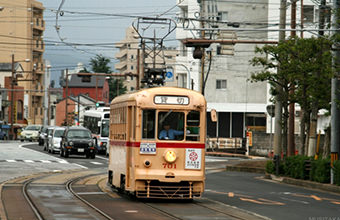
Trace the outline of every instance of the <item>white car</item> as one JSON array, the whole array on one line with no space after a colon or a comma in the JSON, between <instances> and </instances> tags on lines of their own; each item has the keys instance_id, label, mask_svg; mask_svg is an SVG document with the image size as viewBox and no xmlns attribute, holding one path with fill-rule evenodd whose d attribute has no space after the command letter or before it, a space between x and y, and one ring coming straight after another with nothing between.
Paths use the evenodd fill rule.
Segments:
<instances>
[{"instance_id":1,"label":"white car","mask_svg":"<svg viewBox=\"0 0 340 220\"><path fill-rule=\"evenodd\" d=\"M19 137L20 140L23 141L27 140L32 141L37 141L39 137L42 126L40 125L29 125L22 131Z\"/></svg>"},{"instance_id":2,"label":"white car","mask_svg":"<svg viewBox=\"0 0 340 220\"><path fill-rule=\"evenodd\" d=\"M60 143L62 139L62 136L65 130L65 128L63 127L55 127L51 136L50 134L48 138L48 152L52 153L52 154L56 152L60 152Z\"/></svg>"}]
</instances>

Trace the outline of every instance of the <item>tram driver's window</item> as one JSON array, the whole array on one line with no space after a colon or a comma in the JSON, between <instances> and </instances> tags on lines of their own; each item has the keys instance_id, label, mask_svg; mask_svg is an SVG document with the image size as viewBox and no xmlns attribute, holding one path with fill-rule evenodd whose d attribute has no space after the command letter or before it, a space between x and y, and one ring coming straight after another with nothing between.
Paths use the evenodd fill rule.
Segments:
<instances>
[{"instance_id":1,"label":"tram driver's window","mask_svg":"<svg viewBox=\"0 0 340 220\"><path fill-rule=\"evenodd\" d=\"M187 116L187 129L186 140L191 141L199 141L200 139L200 127L199 129L200 123L200 112L198 111L190 111Z\"/></svg>"},{"instance_id":2,"label":"tram driver's window","mask_svg":"<svg viewBox=\"0 0 340 220\"><path fill-rule=\"evenodd\" d=\"M154 139L155 137L155 119L156 117L155 110L143 110L142 121L142 138L145 139Z\"/></svg>"},{"instance_id":3,"label":"tram driver's window","mask_svg":"<svg viewBox=\"0 0 340 220\"><path fill-rule=\"evenodd\" d=\"M184 113L182 112L174 112L172 110L168 111L163 111L158 113L158 139L163 140L183 140L184 138Z\"/></svg>"}]
</instances>

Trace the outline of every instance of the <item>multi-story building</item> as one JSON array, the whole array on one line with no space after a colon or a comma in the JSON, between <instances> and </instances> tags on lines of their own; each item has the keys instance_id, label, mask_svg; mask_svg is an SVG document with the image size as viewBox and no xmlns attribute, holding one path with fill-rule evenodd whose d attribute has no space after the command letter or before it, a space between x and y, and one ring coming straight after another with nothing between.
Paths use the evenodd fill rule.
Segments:
<instances>
[{"instance_id":1,"label":"multi-story building","mask_svg":"<svg viewBox=\"0 0 340 220\"><path fill-rule=\"evenodd\" d=\"M126 29L126 38L116 44L116 47L119 48L119 52L115 54L115 58L119 59L119 62L115 64L115 69L122 75L126 75L124 82L124 86L126 86L128 91L132 91L136 89L137 83L135 75L138 73L138 58L139 60L139 75L141 81L142 77L142 69L144 65L142 62L142 49L139 49L140 44L140 40L139 36L132 26ZM166 81L166 86L178 86L178 77L175 71L175 60L178 53L176 48L166 47L168 48L164 48L164 58L166 66L171 73L173 77L169 77ZM152 63L151 58L145 59L145 63ZM158 63L161 58L159 55L156 59Z\"/></svg>"},{"instance_id":2,"label":"multi-story building","mask_svg":"<svg viewBox=\"0 0 340 220\"><path fill-rule=\"evenodd\" d=\"M245 137L245 132L249 127L265 129L266 123L267 85L266 83L253 83L249 82L251 74L256 69L249 64L249 60L255 56L254 49L256 45L261 46L260 44L246 44L224 45L215 43L205 50L204 77L205 84L204 93L208 105L208 109L216 109L218 116L217 124L208 120L208 137L233 138L238 138ZM177 26L176 38L181 41L180 46L181 55L177 57L177 62L186 65L191 70L191 79L194 84L194 89L202 92L202 67L201 60L193 58L193 52L194 48L187 47L183 44L183 40L189 38L197 38L230 40L261 41L267 39L267 32L253 32L237 31L237 29L267 28L259 23L266 23L268 16L268 0L259 0L256 4L234 1L205 1L187 0L180 3L178 0L180 11L178 21L180 22ZM204 37L199 29L203 27L213 29L213 31L206 30Z\"/></svg>"},{"instance_id":3,"label":"multi-story building","mask_svg":"<svg viewBox=\"0 0 340 220\"><path fill-rule=\"evenodd\" d=\"M45 28L43 17L44 6L40 2L33 0L3 0L0 4L2 8L0 12L0 17L2 17L0 25L0 40L2 43L0 55L0 62L5 63L12 63L12 55L14 55L14 62L21 64L24 71L23 77L19 79L18 85L23 87L25 91L24 96L24 118L27 120L28 124L43 124L43 113L44 79L45 68L43 61L43 54L45 49L43 39L43 35Z\"/></svg>"}]
</instances>

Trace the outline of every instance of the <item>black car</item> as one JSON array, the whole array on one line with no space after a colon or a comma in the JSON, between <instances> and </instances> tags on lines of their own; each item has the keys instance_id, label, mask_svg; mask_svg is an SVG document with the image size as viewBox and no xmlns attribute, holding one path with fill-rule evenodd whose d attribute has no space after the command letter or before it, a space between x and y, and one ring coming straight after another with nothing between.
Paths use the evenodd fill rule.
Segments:
<instances>
[{"instance_id":1,"label":"black car","mask_svg":"<svg viewBox=\"0 0 340 220\"><path fill-rule=\"evenodd\" d=\"M91 132L87 129L83 127L70 127L66 128L63 135L62 136L61 145L60 156L68 158L70 154L83 155L85 155L87 159L88 158L95 158L95 148L91 134Z\"/></svg>"}]
</instances>

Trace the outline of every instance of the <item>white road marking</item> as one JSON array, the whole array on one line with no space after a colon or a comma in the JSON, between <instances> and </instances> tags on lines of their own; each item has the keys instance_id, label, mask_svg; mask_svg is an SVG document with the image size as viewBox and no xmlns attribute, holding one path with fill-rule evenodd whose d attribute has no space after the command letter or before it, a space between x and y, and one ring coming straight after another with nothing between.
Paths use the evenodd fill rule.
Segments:
<instances>
[{"instance_id":1,"label":"white road marking","mask_svg":"<svg viewBox=\"0 0 340 220\"><path fill-rule=\"evenodd\" d=\"M51 161L47 160L39 160L43 163L53 163Z\"/></svg>"},{"instance_id":2,"label":"white road marking","mask_svg":"<svg viewBox=\"0 0 340 220\"><path fill-rule=\"evenodd\" d=\"M102 165L104 163L96 162L89 162L95 165Z\"/></svg>"},{"instance_id":3,"label":"white road marking","mask_svg":"<svg viewBox=\"0 0 340 220\"><path fill-rule=\"evenodd\" d=\"M96 157L104 160L109 160L109 158L96 155Z\"/></svg>"},{"instance_id":4,"label":"white road marking","mask_svg":"<svg viewBox=\"0 0 340 220\"><path fill-rule=\"evenodd\" d=\"M24 162L29 163L34 163L34 161L32 160L23 160Z\"/></svg>"},{"instance_id":5,"label":"white road marking","mask_svg":"<svg viewBox=\"0 0 340 220\"><path fill-rule=\"evenodd\" d=\"M80 167L84 169L88 169L89 168L76 163L72 163L72 164Z\"/></svg>"},{"instance_id":6,"label":"white road marking","mask_svg":"<svg viewBox=\"0 0 340 220\"><path fill-rule=\"evenodd\" d=\"M60 160L57 162L64 164L68 164L68 161L64 160Z\"/></svg>"},{"instance_id":7,"label":"white road marking","mask_svg":"<svg viewBox=\"0 0 340 220\"><path fill-rule=\"evenodd\" d=\"M104 192L80 192L76 194L81 195L96 195L99 194L97 195L102 194L107 194Z\"/></svg>"},{"instance_id":8,"label":"white road marking","mask_svg":"<svg viewBox=\"0 0 340 220\"><path fill-rule=\"evenodd\" d=\"M5 160L8 162L12 162L10 163L17 162L16 160L15 160Z\"/></svg>"}]
</instances>

